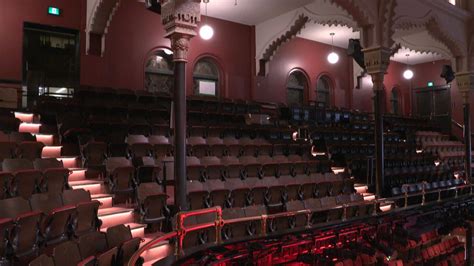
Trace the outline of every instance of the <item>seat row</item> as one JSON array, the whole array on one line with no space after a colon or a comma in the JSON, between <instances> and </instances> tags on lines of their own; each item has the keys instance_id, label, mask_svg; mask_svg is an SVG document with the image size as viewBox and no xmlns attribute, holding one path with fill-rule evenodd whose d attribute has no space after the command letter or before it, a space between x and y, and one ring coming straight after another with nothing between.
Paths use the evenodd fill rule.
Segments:
<instances>
[{"instance_id":1,"label":"seat row","mask_svg":"<svg viewBox=\"0 0 474 266\"><path fill-rule=\"evenodd\" d=\"M26 159L4 159L2 163L2 172L0 172L0 199L19 196L28 199L32 194L44 192L53 193L59 193L69 188L68 181L68 177L70 173L69 169L64 168L62 161L52 158L48 159L36 159L33 161Z\"/></svg>"},{"instance_id":2,"label":"seat row","mask_svg":"<svg viewBox=\"0 0 474 266\"><path fill-rule=\"evenodd\" d=\"M283 206L286 202L294 200L302 200L310 198L319 198L329 196L336 196L342 194L350 194L355 191L353 181L349 179L344 179L341 175L328 174L320 176L295 178L287 176L278 178L272 177L268 177L261 179L257 178L235 179L230 179L223 181L215 179L207 180L206 182L188 181L188 201L191 209L196 209L207 208L213 206L220 206L224 208L241 207L253 205L264 205L274 207L278 207Z\"/></svg>"},{"instance_id":3,"label":"seat row","mask_svg":"<svg viewBox=\"0 0 474 266\"><path fill-rule=\"evenodd\" d=\"M7 158L23 158L30 159L41 158L43 149L45 145L41 142L33 141L23 141L19 143L13 142L0 142L0 160Z\"/></svg>"},{"instance_id":4,"label":"seat row","mask_svg":"<svg viewBox=\"0 0 474 266\"><path fill-rule=\"evenodd\" d=\"M317 198L312 198L301 201L290 201L286 203L282 211L294 212L306 209L311 210L311 214L309 216L305 213L296 214L291 216L280 216L275 218L267 217L265 234L272 233L281 233L285 231L299 228L303 228L309 224L319 224L347 219L372 215L373 209L373 204L369 202L364 202L363 196L356 194ZM254 237L262 234L262 223L260 219L239 221L237 219L254 217L255 218L270 213L264 205L254 205L243 207L222 209L222 218L227 221L222 229L222 240L227 241L241 239L248 237ZM215 231L213 227L187 233L183 242L183 246L185 249L199 246L215 242ZM188 227L199 224L214 223L215 219L215 214L208 214L206 215L192 216L184 219L184 226ZM176 217L172 222L176 224Z\"/></svg>"},{"instance_id":5,"label":"seat row","mask_svg":"<svg viewBox=\"0 0 474 266\"><path fill-rule=\"evenodd\" d=\"M392 187L392 196L398 196L403 195L406 193L411 194L415 193L419 193L423 191L429 192L430 191L435 191L439 189L454 188L460 186L465 185L465 181L462 179L448 179L444 180L429 182L423 182L412 184L405 184L399 187ZM439 196L435 195L437 197Z\"/></svg>"},{"instance_id":6,"label":"seat row","mask_svg":"<svg viewBox=\"0 0 474 266\"><path fill-rule=\"evenodd\" d=\"M87 266L98 265L108 266L115 265L125 265L128 261L134 252L138 250L141 239L132 236L130 228L123 225L119 225L108 228L106 233L99 232L95 231L79 237L77 239L68 241L54 247L51 256L43 254L30 262L29 266L51 266L74 265L89 265Z\"/></svg>"},{"instance_id":7,"label":"seat row","mask_svg":"<svg viewBox=\"0 0 474 266\"><path fill-rule=\"evenodd\" d=\"M18 197L0 200L0 221L2 221L0 230L5 238L1 243L4 244L0 248L0 257L4 258L11 255L6 251L12 249L12 259L21 261L28 258L35 256L45 247L57 244L71 238L93 231L97 231L100 226L100 221L97 214L100 203L97 201L92 201L89 193L83 190L69 190L59 194L44 193L32 195L28 200Z\"/></svg>"},{"instance_id":8,"label":"seat row","mask_svg":"<svg viewBox=\"0 0 474 266\"><path fill-rule=\"evenodd\" d=\"M187 179L203 181L210 179L218 179L222 180L235 179L243 179L251 177L265 178L266 177L274 177L278 178L283 176L300 177L310 176L321 173L326 173L331 172L329 162L318 160L307 161L298 156L284 157L286 156L267 157L261 156L257 157L249 156L245 156L238 158L229 156L220 158L214 157L204 157L200 159L193 157L187 157Z\"/></svg>"}]
</instances>

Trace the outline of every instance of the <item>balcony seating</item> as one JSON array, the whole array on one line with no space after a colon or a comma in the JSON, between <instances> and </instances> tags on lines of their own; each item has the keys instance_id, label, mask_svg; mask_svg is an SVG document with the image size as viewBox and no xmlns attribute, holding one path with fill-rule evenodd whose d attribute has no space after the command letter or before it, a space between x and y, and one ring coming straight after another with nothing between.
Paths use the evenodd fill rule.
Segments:
<instances>
[{"instance_id":1,"label":"balcony seating","mask_svg":"<svg viewBox=\"0 0 474 266\"><path fill-rule=\"evenodd\" d=\"M130 228L124 225L119 225L112 227L108 228L106 234L109 247L118 247L118 254L116 259L116 263L121 265L129 261L130 257L138 250L141 240L142 239L135 237L133 239Z\"/></svg>"}]
</instances>

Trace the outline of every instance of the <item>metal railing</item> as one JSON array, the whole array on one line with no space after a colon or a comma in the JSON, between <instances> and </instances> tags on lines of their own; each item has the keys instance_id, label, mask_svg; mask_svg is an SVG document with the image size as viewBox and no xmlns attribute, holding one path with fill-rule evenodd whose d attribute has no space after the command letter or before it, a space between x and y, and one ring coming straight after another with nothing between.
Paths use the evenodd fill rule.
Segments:
<instances>
[{"instance_id":1,"label":"metal railing","mask_svg":"<svg viewBox=\"0 0 474 266\"><path fill-rule=\"evenodd\" d=\"M469 184L452 187L433 190L426 190L426 181L424 183L422 191L417 193L408 193L407 188L403 195L360 203L360 202L346 204L335 206L329 208L307 209L283 212L274 214L228 219L222 219L222 210L220 206L210 208L177 213L177 217L176 230L156 238L152 240L143 246L133 255L128 263L128 266L135 266L141 255L159 243L176 238L174 255L177 260L183 256L183 241L187 233L208 228L214 227L216 233L215 244L222 244L222 228L226 225L245 222L260 221L260 228L259 237L263 237L267 235L267 221L285 217L294 217L298 215L306 215L306 223L305 228L308 229L312 228L311 217L313 213L323 212L332 210L343 209L340 223L348 220L347 211L349 207L365 206L373 205L373 209L372 216L376 216L381 213L376 211L379 209L381 204L395 205L397 200L404 200L404 206L400 208L392 208L388 211L382 212L384 214L389 214L396 211L403 211L409 209L427 205L426 199L426 195L433 194L438 194L437 201L430 201L430 203L438 203L442 201L442 192L455 191L454 199L458 199L460 190L469 189L469 193L461 195L464 197L474 195L474 184ZM183 224L186 218L211 213L216 213L214 222L210 222L187 227ZM409 198L422 196L422 203L409 205Z\"/></svg>"}]
</instances>

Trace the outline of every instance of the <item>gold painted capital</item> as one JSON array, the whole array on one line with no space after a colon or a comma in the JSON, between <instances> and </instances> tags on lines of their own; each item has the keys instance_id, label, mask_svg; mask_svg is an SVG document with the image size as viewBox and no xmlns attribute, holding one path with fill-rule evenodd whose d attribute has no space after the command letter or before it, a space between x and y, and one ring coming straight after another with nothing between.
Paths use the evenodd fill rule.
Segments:
<instances>
[{"instance_id":1,"label":"gold painted capital","mask_svg":"<svg viewBox=\"0 0 474 266\"><path fill-rule=\"evenodd\" d=\"M456 79L457 85L462 97L463 101L464 104L469 103L470 97L470 93L474 88L474 73L472 72L464 72L460 73L456 73Z\"/></svg>"},{"instance_id":2,"label":"gold painted capital","mask_svg":"<svg viewBox=\"0 0 474 266\"><path fill-rule=\"evenodd\" d=\"M367 73L371 76L373 83L373 90L383 90L384 86L383 83L385 74L389 66L391 53L391 49L384 47L370 47L372 48L363 49L362 51L364 54L364 62L366 67Z\"/></svg>"}]
</instances>

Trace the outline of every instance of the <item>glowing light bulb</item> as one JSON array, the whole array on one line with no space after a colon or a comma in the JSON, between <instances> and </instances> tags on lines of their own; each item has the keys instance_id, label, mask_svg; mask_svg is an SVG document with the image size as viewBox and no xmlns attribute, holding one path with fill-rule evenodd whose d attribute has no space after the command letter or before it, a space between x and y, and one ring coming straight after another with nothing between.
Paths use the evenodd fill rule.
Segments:
<instances>
[{"instance_id":1,"label":"glowing light bulb","mask_svg":"<svg viewBox=\"0 0 474 266\"><path fill-rule=\"evenodd\" d=\"M408 69L404 71L403 76L404 78L408 80L412 79L414 75L413 71L412 71L409 69Z\"/></svg>"},{"instance_id":2,"label":"glowing light bulb","mask_svg":"<svg viewBox=\"0 0 474 266\"><path fill-rule=\"evenodd\" d=\"M202 39L207 40L211 39L213 37L214 33L214 31L212 27L208 25L203 25L200 29L199 34Z\"/></svg>"},{"instance_id":3,"label":"glowing light bulb","mask_svg":"<svg viewBox=\"0 0 474 266\"><path fill-rule=\"evenodd\" d=\"M339 57L337 53L333 52L331 52L327 57L328 62L331 64L335 64L339 61Z\"/></svg>"}]
</instances>

